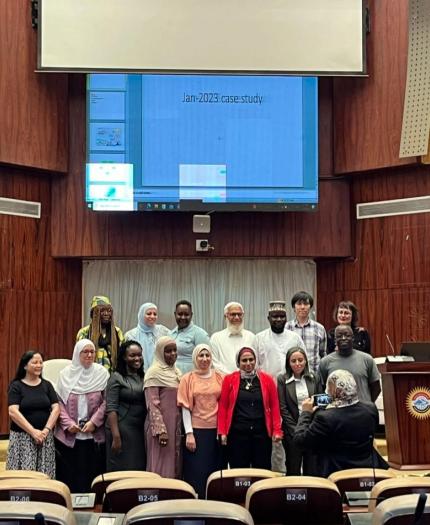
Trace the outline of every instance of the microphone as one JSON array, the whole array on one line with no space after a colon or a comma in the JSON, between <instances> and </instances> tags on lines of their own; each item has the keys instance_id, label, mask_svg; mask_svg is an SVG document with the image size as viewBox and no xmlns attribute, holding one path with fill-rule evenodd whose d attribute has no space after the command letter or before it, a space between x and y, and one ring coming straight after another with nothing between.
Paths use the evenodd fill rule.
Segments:
<instances>
[{"instance_id":1,"label":"microphone","mask_svg":"<svg viewBox=\"0 0 430 525\"><path fill-rule=\"evenodd\" d=\"M415 509L413 525L419 525L422 519L424 512L427 499L427 494L425 493L421 493L418 498L417 504Z\"/></svg>"},{"instance_id":2,"label":"microphone","mask_svg":"<svg viewBox=\"0 0 430 525\"><path fill-rule=\"evenodd\" d=\"M46 522L44 514L39 512L35 514L34 519L37 525L46 525Z\"/></svg>"},{"instance_id":3,"label":"microphone","mask_svg":"<svg viewBox=\"0 0 430 525\"><path fill-rule=\"evenodd\" d=\"M390 347L392 355L394 356L395 354L395 350L393 345L388 334L386 333L385 335Z\"/></svg>"}]
</instances>

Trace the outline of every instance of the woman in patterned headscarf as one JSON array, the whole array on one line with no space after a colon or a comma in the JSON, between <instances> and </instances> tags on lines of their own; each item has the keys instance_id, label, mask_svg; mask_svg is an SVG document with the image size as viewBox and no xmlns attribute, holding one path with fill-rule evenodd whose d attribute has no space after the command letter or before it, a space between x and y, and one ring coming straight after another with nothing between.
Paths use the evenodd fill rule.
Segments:
<instances>
[{"instance_id":1,"label":"woman in patterned headscarf","mask_svg":"<svg viewBox=\"0 0 430 525\"><path fill-rule=\"evenodd\" d=\"M388 469L388 465L373 447L373 436L379 420L377 410L374 403L359 401L356 382L352 374L345 370L335 370L327 377L326 392L332 397L332 401L325 409L314 406L313 399L309 398L303 401L301 414L295 431L294 442L297 446L311 451L317 455L317 463L316 470L313 474L317 476L326 477L336 471L351 468L371 467Z\"/></svg>"},{"instance_id":2,"label":"woman in patterned headscarf","mask_svg":"<svg viewBox=\"0 0 430 525\"><path fill-rule=\"evenodd\" d=\"M116 367L117 351L124 338L123 334L120 328L115 326L113 318L113 311L110 299L105 296L93 296L91 303L90 310L91 324L85 326L79 330L76 337L76 341L84 339L88 339L92 341L96 349L96 355L95 362L105 367L109 373Z\"/></svg>"}]
</instances>

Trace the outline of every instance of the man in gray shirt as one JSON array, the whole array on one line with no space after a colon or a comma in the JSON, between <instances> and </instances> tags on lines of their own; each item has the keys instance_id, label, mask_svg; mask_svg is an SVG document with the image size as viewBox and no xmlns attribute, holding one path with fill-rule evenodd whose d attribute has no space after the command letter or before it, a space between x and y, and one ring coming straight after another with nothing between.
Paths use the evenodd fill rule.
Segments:
<instances>
[{"instance_id":1,"label":"man in gray shirt","mask_svg":"<svg viewBox=\"0 0 430 525\"><path fill-rule=\"evenodd\" d=\"M380 376L372 356L353 348L353 331L349 325L337 325L335 332L336 351L328 355L321 360L319 367L319 378L323 387L325 387L326 381L330 373L336 370L341 369L349 371L354 377L357 384L358 396L361 401L375 401L381 391L380 380Z\"/></svg>"}]
</instances>

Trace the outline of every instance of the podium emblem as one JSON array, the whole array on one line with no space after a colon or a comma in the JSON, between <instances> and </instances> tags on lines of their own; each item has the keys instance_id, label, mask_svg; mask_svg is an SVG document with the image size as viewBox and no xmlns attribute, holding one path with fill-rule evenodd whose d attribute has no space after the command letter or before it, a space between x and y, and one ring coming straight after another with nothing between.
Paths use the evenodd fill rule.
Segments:
<instances>
[{"instance_id":1,"label":"podium emblem","mask_svg":"<svg viewBox=\"0 0 430 525\"><path fill-rule=\"evenodd\" d=\"M409 414L416 418L421 419L425 419L430 418L430 389L425 387L416 387L409 392L406 399L406 404Z\"/></svg>"}]
</instances>

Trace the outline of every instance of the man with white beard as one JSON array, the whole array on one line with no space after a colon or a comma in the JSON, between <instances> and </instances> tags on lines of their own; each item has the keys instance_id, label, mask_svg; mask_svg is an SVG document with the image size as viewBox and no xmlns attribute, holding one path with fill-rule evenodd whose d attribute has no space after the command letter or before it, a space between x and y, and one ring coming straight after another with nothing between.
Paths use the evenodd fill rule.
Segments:
<instances>
[{"instance_id":1,"label":"man with white beard","mask_svg":"<svg viewBox=\"0 0 430 525\"><path fill-rule=\"evenodd\" d=\"M237 302L229 302L224 308L224 316L226 320L227 326L224 330L215 333L211 336L210 343L212 349L213 359L213 366L220 371L227 374L231 373L237 370L236 355L239 350L244 347L250 347L254 349L255 335L243 327L244 310L241 304Z\"/></svg>"}]
</instances>

